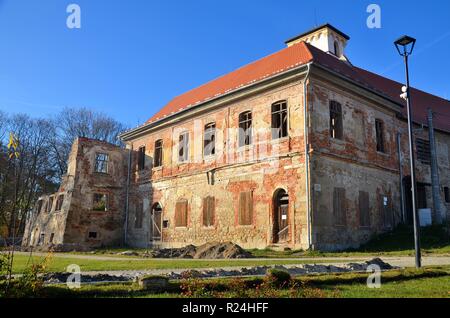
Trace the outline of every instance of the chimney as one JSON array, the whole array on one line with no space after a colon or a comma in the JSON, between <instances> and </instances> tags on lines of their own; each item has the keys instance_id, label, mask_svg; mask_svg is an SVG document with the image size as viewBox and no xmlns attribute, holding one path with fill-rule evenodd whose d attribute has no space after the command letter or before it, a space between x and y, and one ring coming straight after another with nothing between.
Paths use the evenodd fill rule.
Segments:
<instances>
[{"instance_id":1,"label":"chimney","mask_svg":"<svg viewBox=\"0 0 450 318\"><path fill-rule=\"evenodd\" d=\"M342 60L348 61L345 55L345 48L350 37L336 28L331 25L327 23L290 39L285 42L288 47L300 42L305 42L310 44L325 52L333 55Z\"/></svg>"}]
</instances>

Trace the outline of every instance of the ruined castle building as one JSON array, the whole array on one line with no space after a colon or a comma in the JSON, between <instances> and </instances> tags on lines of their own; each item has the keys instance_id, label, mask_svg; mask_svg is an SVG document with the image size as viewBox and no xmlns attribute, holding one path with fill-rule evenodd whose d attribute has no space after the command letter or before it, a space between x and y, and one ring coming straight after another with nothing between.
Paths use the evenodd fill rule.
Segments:
<instances>
[{"instance_id":1,"label":"ruined castle building","mask_svg":"<svg viewBox=\"0 0 450 318\"><path fill-rule=\"evenodd\" d=\"M68 170L57 193L40 197L27 221L24 236L22 242L22 246L39 246L46 247L53 246L61 250L78 250L106 246L120 246L123 241L123 226L125 221L124 206L126 189L127 165L127 152L123 149L105 142L84 138L78 138L73 143L68 162Z\"/></svg>"},{"instance_id":2,"label":"ruined castle building","mask_svg":"<svg viewBox=\"0 0 450 318\"><path fill-rule=\"evenodd\" d=\"M120 135L127 149L111 148L100 150L96 148L107 146L90 141L86 151L72 153L71 163L84 169L70 167L68 176L59 192L69 191L60 216L35 212L28 223L25 244L48 244L49 234L54 233L53 244L110 245L123 239L127 245L139 247L195 245L213 241L231 241L247 248L262 248L273 246L309 249L333 250L359 246L374 234L388 231L401 222L412 222L407 124L405 102L400 98L401 84L352 65L344 52L350 37L331 25L327 24L288 40L284 49L207 83L175 98L144 124ZM447 222L450 218L450 154L450 101L412 88L417 164L418 200L422 220L426 221L428 215L434 223ZM434 124L440 185L441 209L433 209L430 170L431 158L426 116L428 107L435 113ZM93 192L108 193L112 208L97 214L92 211ZM106 176L93 173L95 157L99 152L109 155L108 167L115 167ZM44 206L49 202L47 197L42 200ZM91 232L97 233L95 239L91 237Z\"/></svg>"}]
</instances>

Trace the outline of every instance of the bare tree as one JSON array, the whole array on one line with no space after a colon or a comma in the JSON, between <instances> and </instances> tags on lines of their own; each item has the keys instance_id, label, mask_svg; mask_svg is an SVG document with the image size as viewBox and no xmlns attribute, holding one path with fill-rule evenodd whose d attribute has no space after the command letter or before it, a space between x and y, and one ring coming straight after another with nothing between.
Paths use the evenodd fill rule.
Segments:
<instances>
[{"instance_id":1,"label":"bare tree","mask_svg":"<svg viewBox=\"0 0 450 318\"><path fill-rule=\"evenodd\" d=\"M16 234L22 231L24 227L26 214L31 208L39 195L46 192L52 191L56 188L55 179L55 172L49 165L50 141L55 132L53 125L49 120L39 119L33 119L25 115L16 115L9 118L7 125L7 130L12 131L19 142L17 150L19 154L18 158L9 156L9 151L4 145L0 154L1 161L0 168L0 224L8 226L8 234L11 235L11 230L16 230Z\"/></svg>"},{"instance_id":2,"label":"bare tree","mask_svg":"<svg viewBox=\"0 0 450 318\"><path fill-rule=\"evenodd\" d=\"M55 137L52 142L52 157L57 171L59 180L66 171L67 167L67 161L73 141L78 137L83 137L96 139L119 145L121 144L117 136L125 129L124 125L103 113L95 112L85 108L65 108L54 120L56 131Z\"/></svg>"},{"instance_id":3,"label":"bare tree","mask_svg":"<svg viewBox=\"0 0 450 318\"><path fill-rule=\"evenodd\" d=\"M67 108L53 119L35 119L23 114L10 116L0 111L0 236L11 236L14 229L16 235L23 232L27 215L40 195L56 191L62 176L66 173L68 156L74 139L78 137L84 137L96 139L120 145L117 135L125 129L122 124L103 114L94 112L84 108L79 109ZM18 151L19 157L10 157L7 145L10 131L19 141Z\"/></svg>"}]
</instances>

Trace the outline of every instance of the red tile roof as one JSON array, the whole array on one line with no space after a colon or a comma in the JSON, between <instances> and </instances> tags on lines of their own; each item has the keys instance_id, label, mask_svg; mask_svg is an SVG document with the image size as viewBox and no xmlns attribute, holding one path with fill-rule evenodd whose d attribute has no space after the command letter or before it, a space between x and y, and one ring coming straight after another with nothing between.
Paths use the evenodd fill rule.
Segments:
<instances>
[{"instance_id":1,"label":"red tile roof","mask_svg":"<svg viewBox=\"0 0 450 318\"><path fill-rule=\"evenodd\" d=\"M252 84L301 65L311 62L319 64L328 69L338 73L358 83L383 95L400 104L405 105L405 101L400 98L402 84L376 74L351 65L311 45L304 42L300 42L238 69L234 71L209 82L177 97L172 100L151 118L146 123L151 123L178 112L245 86ZM450 132L450 101L413 88L411 92L414 120L419 123L427 124L427 108L431 107L436 114L434 120L435 128ZM402 112L406 115L406 107L402 107Z\"/></svg>"},{"instance_id":2,"label":"red tile roof","mask_svg":"<svg viewBox=\"0 0 450 318\"><path fill-rule=\"evenodd\" d=\"M312 60L312 56L303 42L281 50L275 53L247 65L207 83L177 97L172 100L150 119L146 122L148 123L156 121L177 112L231 91L264 79L285 71L307 63Z\"/></svg>"},{"instance_id":3,"label":"red tile roof","mask_svg":"<svg viewBox=\"0 0 450 318\"><path fill-rule=\"evenodd\" d=\"M404 84L394 81L382 76L354 66L352 66L317 48L307 44L308 48L314 57L314 63L317 63L348 78L389 98L395 102L403 105L402 112L405 117L407 116L406 101L400 98L401 89ZM415 122L427 125L427 109L431 108L435 114L433 120L434 128L450 132L450 101L414 88L411 91L412 111Z\"/></svg>"}]
</instances>

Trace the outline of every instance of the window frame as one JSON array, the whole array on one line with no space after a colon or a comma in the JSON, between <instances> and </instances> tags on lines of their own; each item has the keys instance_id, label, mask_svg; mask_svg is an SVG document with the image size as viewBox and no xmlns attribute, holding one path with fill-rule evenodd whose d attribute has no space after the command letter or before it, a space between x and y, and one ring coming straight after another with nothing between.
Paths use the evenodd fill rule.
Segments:
<instances>
[{"instance_id":1,"label":"window frame","mask_svg":"<svg viewBox=\"0 0 450 318\"><path fill-rule=\"evenodd\" d=\"M330 100L329 103L330 123L329 121L330 131L329 129L330 137L333 139L343 140L344 136L343 131L343 115L342 104L334 100Z\"/></svg>"},{"instance_id":2,"label":"window frame","mask_svg":"<svg viewBox=\"0 0 450 318\"><path fill-rule=\"evenodd\" d=\"M238 116L238 129L239 127L238 136L238 145L240 148L252 145L253 141L253 136L252 132L253 128L253 116L252 111L248 110L247 111L241 112Z\"/></svg>"},{"instance_id":3,"label":"window frame","mask_svg":"<svg viewBox=\"0 0 450 318\"><path fill-rule=\"evenodd\" d=\"M53 210L54 196L49 196L47 205L46 210L47 213L51 213Z\"/></svg>"},{"instance_id":4,"label":"window frame","mask_svg":"<svg viewBox=\"0 0 450 318\"><path fill-rule=\"evenodd\" d=\"M283 100L276 102L271 105L271 130L272 140L287 138L289 135L289 121L288 104L286 100ZM274 127L275 123L275 119L278 119L279 127ZM274 108L279 107L278 110Z\"/></svg>"},{"instance_id":5,"label":"window frame","mask_svg":"<svg viewBox=\"0 0 450 318\"><path fill-rule=\"evenodd\" d=\"M347 212L346 197L346 193L345 188L341 187L334 187L333 192L333 221L334 219L333 225L337 227L345 227L347 224Z\"/></svg>"},{"instance_id":6,"label":"window frame","mask_svg":"<svg viewBox=\"0 0 450 318\"><path fill-rule=\"evenodd\" d=\"M180 199L176 201L175 205L175 209L174 218L175 218L174 223L175 228L187 228L189 224L189 219L188 215L189 211L189 204L187 199ZM183 212L184 211L180 211L179 208L182 204L185 205L184 210L185 215L180 215L178 214ZM180 221L181 223L177 222Z\"/></svg>"},{"instance_id":7,"label":"window frame","mask_svg":"<svg viewBox=\"0 0 450 318\"><path fill-rule=\"evenodd\" d=\"M138 171L142 171L145 170L146 152L146 147L147 146L143 145L138 148L137 169Z\"/></svg>"},{"instance_id":8,"label":"window frame","mask_svg":"<svg viewBox=\"0 0 450 318\"><path fill-rule=\"evenodd\" d=\"M96 153L95 156L94 172L97 173L109 174L109 154L105 153ZM107 159L100 159L98 158L102 156ZM99 167L102 167L102 170L99 170ZM98 164L101 163L101 166Z\"/></svg>"},{"instance_id":9,"label":"window frame","mask_svg":"<svg viewBox=\"0 0 450 318\"><path fill-rule=\"evenodd\" d=\"M159 139L155 141L154 156L153 164L153 168L157 168L162 167L163 163L163 139Z\"/></svg>"},{"instance_id":10,"label":"window frame","mask_svg":"<svg viewBox=\"0 0 450 318\"><path fill-rule=\"evenodd\" d=\"M178 143L178 163L187 163L189 160L189 131L185 131L179 134ZM180 154L181 150L183 150L183 154L181 157Z\"/></svg>"},{"instance_id":11,"label":"window frame","mask_svg":"<svg viewBox=\"0 0 450 318\"><path fill-rule=\"evenodd\" d=\"M254 208L253 195L253 191L244 191L239 193L238 206L238 225L241 226L253 226L254 224Z\"/></svg>"},{"instance_id":12,"label":"window frame","mask_svg":"<svg viewBox=\"0 0 450 318\"><path fill-rule=\"evenodd\" d=\"M363 228L370 228L371 224L370 215L370 194L366 191L359 190L358 200L359 218L359 226ZM365 212L362 211L362 208L367 208L367 211Z\"/></svg>"},{"instance_id":13,"label":"window frame","mask_svg":"<svg viewBox=\"0 0 450 318\"><path fill-rule=\"evenodd\" d=\"M422 138L415 138L417 160L418 160L423 164L427 165L431 165L431 145L429 140Z\"/></svg>"},{"instance_id":14,"label":"window frame","mask_svg":"<svg viewBox=\"0 0 450 318\"><path fill-rule=\"evenodd\" d=\"M63 203L64 203L65 196L64 194L60 194L57 196L55 208L55 212L58 212L62 210Z\"/></svg>"},{"instance_id":15,"label":"window frame","mask_svg":"<svg viewBox=\"0 0 450 318\"><path fill-rule=\"evenodd\" d=\"M202 201L202 223L203 227L214 227L215 223L215 214L216 210L215 197L213 196L209 195L205 197L204 197Z\"/></svg>"},{"instance_id":16,"label":"window frame","mask_svg":"<svg viewBox=\"0 0 450 318\"><path fill-rule=\"evenodd\" d=\"M376 148L377 152L384 153L386 153L385 140L385 131L384 122L380 119L375 119L375 130L376 144Z\"/></svg>"},{"instance_id":17,"label":"window frame","mask_svg":"<svg viewBox=\"0 0 450 318\"><path fill-rule=\"evenodd\" d=\"M92 208L91 210L95 212L108 212L109 210L109 195L106 193L101 193L95 192L97 193L93 193L92 200ZM97 196L101 196L105 198L105 202L104 209L99 209L95 207L96 197Z\"/></svg>"},{"instance_id":18,"label":"window frame","mask_svg":"<svg viewBox=\"0 0 450 318\"><path fill-rule=\"evenodd\" d=\"M210 122L204 126L203 149L203 157L211 157L215 156L216 152L215 153L216 139L216 123L214 122ZM211 139L207 139L208 136ZM209 152L207 152L207 149L209 149Z\"/></svg>"}]
</instances>

